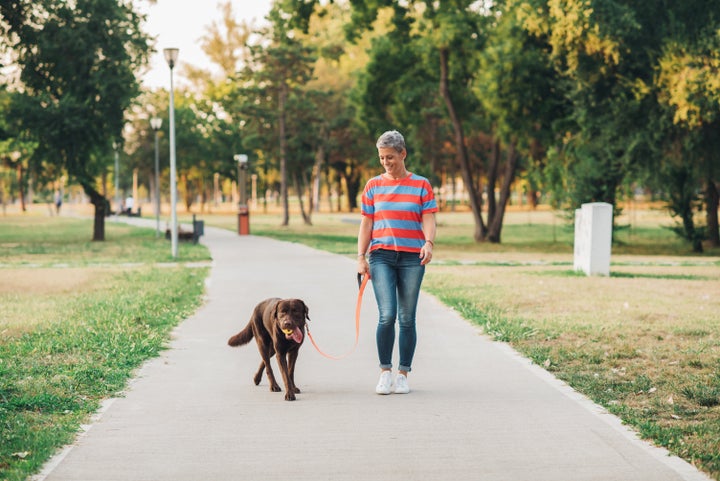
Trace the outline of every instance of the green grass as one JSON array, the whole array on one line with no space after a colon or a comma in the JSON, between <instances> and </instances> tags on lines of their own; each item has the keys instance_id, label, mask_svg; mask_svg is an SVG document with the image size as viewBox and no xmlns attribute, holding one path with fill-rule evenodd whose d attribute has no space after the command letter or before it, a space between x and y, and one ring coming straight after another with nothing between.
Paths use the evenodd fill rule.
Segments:
<instances>
[{"instance_id":1,"label":"green grass","mask_svg":"<svg viewBox=\"0 0 720 481\"><path fill-rule=\"evenodd\" d=\"M163 238L156 238L154 230L137 228L127 224L108 219L105 224L105 241L98 242L92 241L92 220L61 217L27 217L14 216L0 218L0 266L20 266L26 264L37 266L45 266L59 263L76 266L107 264L162 262L173 262L168 241ZM178 257L185 261L203 260L208 258L207 251L185 242L179 244Z\"/></svg>"},{"instance_id":2,"label":"green grass","mask_svg":"<svg viewBox=\"0 0 720 481\"><path fill-rule=\"evenodd\" d=\"M73 441L81 425L87 422L103 400L119 394L138 367L146 360L155 357L166 347L171 329L194 312L201 303L208 267L187 267L184 261L209 260L207 249L200 245L182 245L178 262L168 264L169 242L155 239L155 231L109 224L106 242L87 243L93 225L87 221L58 218L41 222L31 218L0 218L0 245L11 245L14 255L3 254L0 275L9 277L0 284L0 300L4 313L0 315L0 437L0 480L20 481L37 471L60 447ZM23 278L43 277L26 285Z\"/></svg>"}]
</instances>

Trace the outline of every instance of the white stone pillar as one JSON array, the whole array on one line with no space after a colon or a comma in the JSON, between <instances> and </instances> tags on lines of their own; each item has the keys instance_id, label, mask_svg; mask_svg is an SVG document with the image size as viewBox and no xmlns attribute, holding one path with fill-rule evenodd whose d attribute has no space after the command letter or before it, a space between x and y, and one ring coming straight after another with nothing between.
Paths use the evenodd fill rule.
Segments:
<instances>
[{"instance_id":1,"label":"white stone pillar","mask_svg":"<svg viewBox=\"0 0 720 481\"><path fill-rule=\"evenodd\" d=\"M612 236L612 220L613 206L608 203L586 203L576 210L575 217L574 262L574 271L582 270L587 275L610 275L610 263Z\"/></svg>"}]
</instances>

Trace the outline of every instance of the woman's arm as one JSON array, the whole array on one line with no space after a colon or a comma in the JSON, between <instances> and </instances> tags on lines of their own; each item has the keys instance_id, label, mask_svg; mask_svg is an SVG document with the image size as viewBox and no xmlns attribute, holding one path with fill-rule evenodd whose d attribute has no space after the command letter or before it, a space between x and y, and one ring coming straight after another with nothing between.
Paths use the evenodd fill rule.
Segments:
<instances>
[{"instance_id":1,"label":"woman's arm","mask_svg":"<svg viewBox=\"0 0 720 481\"><path fill-rule=\"evenodd\" d=\"M367 216L362 216L358 236L358 273L365 275L369 269L369 267L364 255L366 254L370 244L372 232L373 222L372 218Z\"/></svg>"},{"instance_id":2,"label":"woman's arm","mask_svg":"<svg viewBox=\"0 0 720 481\"><path fill-rule=\"evenodd\" d=\"M421 264L424 265L431 261L436 233L436 224L435 213L427 213L422 215L422 229L425 239L425 243L420 252Z\"/></svg>"}]
</instances>

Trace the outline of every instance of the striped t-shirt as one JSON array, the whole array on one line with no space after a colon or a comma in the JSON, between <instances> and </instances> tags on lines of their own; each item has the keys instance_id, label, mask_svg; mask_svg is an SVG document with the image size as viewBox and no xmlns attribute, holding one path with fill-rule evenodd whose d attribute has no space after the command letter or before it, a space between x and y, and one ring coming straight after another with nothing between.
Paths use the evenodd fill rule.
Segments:
<instances>
[{"instance_id":1,"label":"striped t-shirt","mask_svg":"<svg viewBox=\"0 0 720 481\"><path fill-rule=\"evenodd\" d=\"M369 251L383 249L408 252L420 252L425 242L422 226L422 215L439 211L429 180L413 173L408 176L399 180L388 179L381 175L374 177L367 182L362 195L361 214L373 219L373 226Z\"/></svg>"}]
</instances>

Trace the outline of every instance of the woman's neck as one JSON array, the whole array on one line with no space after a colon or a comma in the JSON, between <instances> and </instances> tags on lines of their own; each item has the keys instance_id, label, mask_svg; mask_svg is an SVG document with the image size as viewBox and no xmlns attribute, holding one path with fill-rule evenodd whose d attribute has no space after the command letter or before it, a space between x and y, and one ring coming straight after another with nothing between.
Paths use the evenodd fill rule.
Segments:
<instances>
[{"instance_id":1,"label":"woman's neck","mask_svg":"<svg viewBox=\"0 0 720 481\"><path fill-rule=\"evenodd\" d=\"M388 172L384 174L389 178L393 180L400 180L405 178L409 175L409 171L408 171L404 169L399 175L395 175Z\"/></svg>"}]
</instances>

